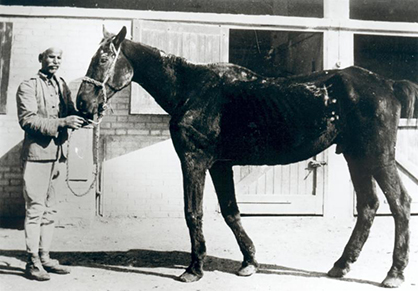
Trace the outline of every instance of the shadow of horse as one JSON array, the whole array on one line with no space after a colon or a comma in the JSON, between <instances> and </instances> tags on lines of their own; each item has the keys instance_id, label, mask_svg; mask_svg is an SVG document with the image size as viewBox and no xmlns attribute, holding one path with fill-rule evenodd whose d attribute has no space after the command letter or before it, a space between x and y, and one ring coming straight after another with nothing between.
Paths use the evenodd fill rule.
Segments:
<instances>
[{"instance_id":1,"label":"shadow of horse","mask_svg":"<svg viewBox=\"0 0 418 291\"><path fill-rule=\"evenodd\" d=\"M155 276L168 279L178 280L177 276L166 274L159 271L150 271L147 269L158 268L163 268L183 270L187 267L190 259L190 253L179 251L169 251L147 250L134 249L136 250L122 251L78 252L51 252L51 257L59 260L63 265L102 269L115 272L134 273L145 275ZM367 280L350 278L331 278L324 272L319 272L293 268L271 264L261 264L257 273L268 275L289 276L309 278L327 278L331 280L335 280L375 286L380 286L379 283ZM205 260L205 271L210 272L216 271L235 275L237 274L230 270L237 270L241 267L241 262L234 260L221 258L213 256L207 256ZM0 274L24 276L24 269L6 264L0 260ZM25 262L27 254L23 251L7 250L0 250L0 256L12 257ZM146 270L141 270L141 268L146 268Z\"/></svg>"}]
</instances>

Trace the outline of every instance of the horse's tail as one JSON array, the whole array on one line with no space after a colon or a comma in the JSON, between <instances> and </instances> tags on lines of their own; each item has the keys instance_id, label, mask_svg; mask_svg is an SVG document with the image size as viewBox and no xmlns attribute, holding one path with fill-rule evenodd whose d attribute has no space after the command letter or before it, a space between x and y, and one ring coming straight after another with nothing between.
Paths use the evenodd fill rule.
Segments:
<instances>
[{"instance_id":1,"label":"horse's tail","mask_svg":"<svg viewBox=\"0 0 418 291\"><path fill-rule=\"evenodd\" d=\"M401 102L402 108L402 115L409 119L414 117L414 112L418 113L418 85L410 81L406 80L402 80L400 81L395 81L393 85L394 93L397 99Z\"/></svg>"}]
</instances>

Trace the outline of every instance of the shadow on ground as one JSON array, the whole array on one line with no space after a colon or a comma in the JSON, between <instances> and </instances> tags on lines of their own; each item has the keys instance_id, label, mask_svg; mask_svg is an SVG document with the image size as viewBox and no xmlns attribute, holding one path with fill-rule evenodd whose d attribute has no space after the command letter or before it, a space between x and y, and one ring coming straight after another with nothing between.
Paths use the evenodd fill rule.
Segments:
<instances>
[{"instance_id":1,"label":"shadow on ground","mask_svg":"<svg viewBox=\"0 0 418 291\"><path fill-rule=\"evenodd\" d=\"M137 268L160 268L185 269L188 265L190 261L190 253L178 251L170 251L172 252L149 250L130 250L125 252L112 251L108 252L55 252L51 253L51 257L58 259L63 265L77 266L91 268L98 268L116 272L124 272L155 276L176 280L178 277L169 275L156 271L142 270ZM375 286L381 286L376 282L366 280L345 278L329 278L326 273L305 270L269 264L260 264L258 274L294 276L299 277L327 278L331 280L337 280ZM204 270L208 272L212 271L216 271L233 274L239 269L241 262L233 260L220 258L212 256L207 256L205 263ZM0 260L0 274L8 274L20 276L24 276L24 269L15 267ZM26 262L26 253L23 251L5 250L0 250L0 256L11 257Z\"/></svg>"}]
</instances>

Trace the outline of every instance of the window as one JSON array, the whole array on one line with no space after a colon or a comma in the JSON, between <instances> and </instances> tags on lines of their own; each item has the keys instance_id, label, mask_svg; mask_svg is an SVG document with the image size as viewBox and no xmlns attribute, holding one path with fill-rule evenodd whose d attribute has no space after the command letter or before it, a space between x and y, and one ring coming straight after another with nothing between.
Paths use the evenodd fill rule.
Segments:
<instances>
[{"instance_id":1,"label":"window","mask_svg":"<svg viewBox=\"0 0 418 291\"><path fill-rule=\"evenodd\" d=\"M365 20L385 21L400 22L416 22L417 20L418 11L417 0L404 0L400 1L386 0L350 0L350 18L354 19Z\"/></svg>"},{"instance_id":2,"label":"window","mask_svg":"<svg viewBox=\"0 0 418 291\"><path fill-rule=\"evenodd\" d=\"M261 30L236 30L230 29L229 62L237 64L248 68L263 76L272 77L284 77L292 75L302 74L322 70L323 66L323 40L322 33L302 32L273 31Z\"/></svg>"},{"instance_id":3,"label":"window","mask_svg":"<svg viewBox=\"0 0 418 291\"><path fill-rule=\"evenodd\" d=\"M395 80L406 79L418 83L418 38L410 37L380 36L374 35L354 35L354 64L366 68L383 76Z\"/></svg>"},{"instance_id":4,"label":"window","mask_svg":"<svg viewBox=\"0 0 418 291\"><path fill-rule=\"evenodd\" d=\"M126 9L143 10L166 11L188 12L211 13L245 14L250 15L277 15L290 16L313 17L323 18L323 0L226 0L213 0L209 1L205 0L197 0L189 1L181 0L159 1L152 0L130 1L125 0L119 1L76 0L50 1L52 0L4 0L4 5L20 5L43 6L64 6L94 8L109 8Z\"/></svg>"},{"instance_id":5,"label":"window","mask_svg":"<svg viewBox=\"0 0 418 291\"><path fill-rule=\"evenodd\" d=\"M395 79L393 80L406 79L418 83L418 38L410 37L380 36L376 35L354 35L354 61L356 65L366 68L388 78Z\"/></svg>"},{"instance_id":6,"label":"window","mask_svg":"<svg viewBox=\"0 0 418 291\"><path fill-rule=\"evenodd\" d=\"M12 32L12 23L0 22L0 114L6 114L7 96L7 92L9 79L10 63L11 54Z\"/></svg>"}]
</instances>

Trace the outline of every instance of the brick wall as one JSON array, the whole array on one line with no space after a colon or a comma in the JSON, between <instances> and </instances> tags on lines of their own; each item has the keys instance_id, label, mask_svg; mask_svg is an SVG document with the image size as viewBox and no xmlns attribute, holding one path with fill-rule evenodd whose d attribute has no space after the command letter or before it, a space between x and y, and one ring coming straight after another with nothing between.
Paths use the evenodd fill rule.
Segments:
<instances>
[{"instance_id":1,"label":"brick wall","mask_svg":"<svg viewBox=\"0 0 418 291\"><path fill-rule=\"evenodd\" d=\"M24 214L24 206L22 194L22 177L20 157L21 141L23 135L15 119L7 116L3 116L0 120L0 150L2 154L0 157L0 210L1 216L13 216L22 217Z\"/></svg>"},{"instance_id":2,"label":"brick wall","mask_svg":"<svg viewBox=\"0 0 418 291\"><path fill-rule=\"evenodd\" d=\"M100 126L100 133L104 147L104 158L107 160L153 144L170 138L168 127L168 123L170 119L169 115L148 115L130 114L130 88L128 87L120 92L110 99L110 105L113 110L108 110Z\"/></svg>"}]
</instances>

